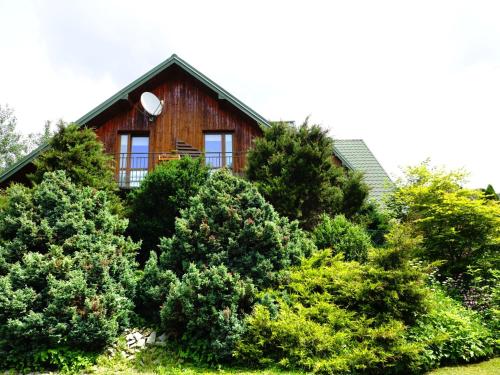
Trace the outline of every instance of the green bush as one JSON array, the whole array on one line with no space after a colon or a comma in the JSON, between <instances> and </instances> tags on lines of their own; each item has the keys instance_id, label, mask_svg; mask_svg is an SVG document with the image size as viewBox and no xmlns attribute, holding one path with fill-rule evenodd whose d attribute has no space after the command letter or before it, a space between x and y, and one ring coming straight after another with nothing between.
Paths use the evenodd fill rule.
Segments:
<instances>
[{"instance_id":1,"label":"green bush","mask_svg":"<svg viewBox=\"0 0 500 375\"><path fill-rule=\"evenodd\" d=\"M81 186L90 186L100 190L104 190L110 192L116 192L118 188L114 178L114 173L113 158L105 153L103 144L98 138L94 130L88 128L80 127L76 124L70 124L66 126L60 122L58 131L49 142L49 148L33 161L37 169L30 177L34 183L39 183L43 180L45 172L51 172L59 170L64 170L66 174L74 184Z\"/></svg>"},{"instance_id":2,"label":"green bush","mask_svg":"<svg viewBox=\"0 0 500 375\"><path fill-rule=\"evenodd\" d=\"M147 175L141 183L140 187L132 191L129 197L129 226L128 231L134 240L142 240L141 252L139 256L139 262L144 263L150 250L156 250L161 237L169 237L173 235L175 228L175 219L180 215L180 211L188 207L190 198L196 195L201 186L206 182L209 174L208 168L204 166L202 160L188 157L183 157L182 159L159 164L154 170Z\"/></svg>"},{"instance_id":3,"label":"green bush","mask_svg":"<svg viewBox=\"0 0 500 375\"><path fill-rule=\"evenodd\" d=\"M30 360L36 352L66 346L76 350L97 350L110 343L129 322L135 285L134 270L134 257L138 246L122 236L128 222L111 212L111 204L107 193L88 187L78 187L69 180L62 171L46 173L41 183L31 189L15 185L7 190L7 203L0 213L0 324L0 362L7 366L21 366Z\"/></svg>"},{"instance_id":4,"label":"green bush","mask_svg":"<svg viewBox=\"0 0 500 375\"><path fill-rule=\"evenodd\" d=\"M464 173L455 171L449 172L429 167L428 161L415 167L407 168L405 179L400 181L389 203L401 219L411 224L415 232L423 237L422 258L432 262L438 260L444 261L439 269L442 277L456 277L462 273L466 272L469 267L480 267L488 258L498 266L500 250L500 202L488 199L482 191L462 188L465 181Z\"/></svg>"},{"instance_id":5,"label":"green bush","mask_svg":"<svg viewBox=\"0 0 500 375\"><path fill-rule=\"evenodd\" d=\"M342 253L346 261L355 260L361 262L366 262L368 255L368 250L372 244L369 236L364 229L360 226L352 223L342 215L338 215L332 218L325 214L320 217L320 221L313 231L313 238L317 247L321 249L332 248L335 253Z\"/></svg>"},{"instance_id":6,"label":"green bush","mask_svg":"<svg viewBox=\"0 0 500 375\"><path fill-rule=\"evenodd\" d=\"M258 287L268 286L277 280L279 271L291 265L299 264L301 257L309 254L315 246L298 227L296 222L289 222L287 218L279 216L273 208L250 183L233 175L228 170L221 170L214 173L191 201L189 207L181 213L181 217L176 220L175 233L172 238L162 240L160 247L161 251L160 264L163 269L174 271L178 276L182 276L187 270L191 263L197 264L198 268L225 265L230 272L237 272L244 278L248 278Z\"/></svg>"},{"instance_id":7,"label":"green bush","mask_svg":"<svg viewBox=\"0 0 500 375\"><path fill-rule=\"evenodd\" d=\"M299 264L303 256L311 253L315 246L298 227L296 222L291 223L285 218L279 216L250 183L233 175L228 170L219 170L212 175L176 221L174 236L161 241L159 258L152 252L139 285L138 299L140 308L154 312L157 316L148 316L152 321L159 321L161 309L161 323L167 333L175 337L187 355L194 359L216 362L229 360L234 345L242 331L242 316L251 309L253 289L277 284L287 266Z\"/></svg>"},{"instance_id":8,"label":"green bush","mask_svg":"<svg viewBox=\"0 0 500 375\"><path fill-rule=\"evenodd\" d=\"M420 342L411 342L405 338L406 326L414 320L417 314L425 311L426 306L424 301L426 296L422 272L412 266L406 256L408 248L415 243L396 233L390 241L392 248L375 251L373 259L363 266L357 262L344 262L340 255L333 256L330 249L317 253L291 272L289 282L277 290L267 290L261 297L262 301L246 320L247 329L234 354L244 362L265 365L277 363L286 368L300 368L310 371L327 374L340 373L410 373L418 371L418 364L415 359L424 348Z\"/></svg>"},{"instance_id":9,"label":"green bush","mask_svg":"<svg viewBox=\"0 0 500 375\"><path fill-rule=\"evenodd\" d=\"M200 269L191 264L183 276L180 282L173 283L169 294L161 310L161 317L162 327L171 335L178 338L190 359L200 360L208 362L218 362L230 360L235 344L239 339L244 329L242 319L243 315L250 311L254 294L254 288L252 284L240 279L239 275L230 273L227 268L223 265Z\"/></svg>"},{"instance_id":10,"label":"green bush","mask_svg":"<svg viewBox=\"0 0 500 375\"><path fill-rule=\"evenodd\" d=\"M357 214L353 216L352 221L364 227L368 233L374 246L383 246L385 243L385 237L390 229L391 217L390 212L385 208L383 208L378 204L371 201L366 203Z\"/></svg>"},{"instance_id":11,"label":"green bush","mask_svg":"<svg viewBox=\"0 0 500 375\"><path fill-rule=\"evenodd\" d=\"M429 296L429 312L419 317L413 326L408 331L407 336L410 341L424 345L424 349L418 358L422 367L428 369L448 364L456 364L466 362L474 362L492 356L496 346L498 350L498 342L495 344L494 335L485 326L481 320L479 314L461 306L458 302L447 296L440 289L435 289Z\"/></svg>"},{"instance_id":12,"label":"green bush","mask_svg":"<svg viewBox=\"0 0 500 375\"><path fill-rule=\"evenodd\" d=\"M312 229L317 223L321 214L326 213L333 216L342 213L349 217L355 214L363 205L368 193L368 187L362 182L360 173L345 172L343 168L336 166L333 160L333 140L328 136L326 131L315 125L309 126L306 120L301 126L297 127L284 123L274 123L264 133L263 137L256 139L253 147L248 154L246 175L249 180L255 183L261 193L274 207L281 214L292 220L298 220L303 228Z\"/></svg>"},{"instance_id":13,"label":"green bush","mask_svg":"<svg viewBox=\"0 0 500 375\"><path fill-rule=\"evenodd\" d=\"M178 281L177 277L172 271L158 268L158 257L155 251L151 251L150 256L138 278L137 289L135 303L137 313L148 322L156 325L160 325L160 310L169 294L172 284Z\"/></svg>"}]
</instances>

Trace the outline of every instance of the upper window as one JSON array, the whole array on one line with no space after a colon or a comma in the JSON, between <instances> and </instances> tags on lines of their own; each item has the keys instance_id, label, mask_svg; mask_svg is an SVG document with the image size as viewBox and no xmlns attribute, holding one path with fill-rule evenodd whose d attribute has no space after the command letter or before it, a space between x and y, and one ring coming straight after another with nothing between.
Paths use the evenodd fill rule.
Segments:
<instances>
[{"instance_id":1,"label":"upper window","mask_svg":"<svg viewBox=\"0 0 500 375\"><path fill-rule=\"evenodd\" d=\"M232 168L233 164L233 148L232 133L208 133L204 135L204 143L205 161L206 165L213 169L215 169L223 167Z\"/></svg>"},{"instance_id":2,"label":"upper window","mask_svg":"<svg viewBox=\"0 0 500 375\"><path fill-rule=\"evenodd\" d=\"M119 178L119 185L122 187L137 187L145 176L149 168L149 136L145 135L121 134L120 139Z\"/></svg>"}]
</instances>

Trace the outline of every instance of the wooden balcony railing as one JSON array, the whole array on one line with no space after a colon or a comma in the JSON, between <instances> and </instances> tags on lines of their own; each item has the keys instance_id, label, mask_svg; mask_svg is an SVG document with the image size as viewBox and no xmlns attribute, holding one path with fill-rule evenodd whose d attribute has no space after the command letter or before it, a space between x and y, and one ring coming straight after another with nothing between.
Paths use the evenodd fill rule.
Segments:
<instances>
[{"instance_id":1,"label":"wooden balcony railing","mask_svg":"<svg viewBox=\"0 0 500 375\"><path fill-rule=\"evenodd\" d=\"M138 187L140 183L147 173L152 170L160 163L178 159L182 157L200 157L210 169L228 168L236 173L241 173L244 169L247 152L220 153L216 152L211 152L200 154L181 154L173 152L157 152L155 153L121 153L115 155L116 163L116 179L120 187L125 189Z\"/></svg>"}]
</instances>

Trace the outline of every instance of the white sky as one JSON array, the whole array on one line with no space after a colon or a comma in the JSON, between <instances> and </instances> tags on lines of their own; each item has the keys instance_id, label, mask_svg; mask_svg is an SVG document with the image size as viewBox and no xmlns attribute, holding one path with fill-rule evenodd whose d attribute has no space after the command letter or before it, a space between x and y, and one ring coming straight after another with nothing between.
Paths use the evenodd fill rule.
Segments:
<instances>
[{"instance_id":1,"label":"white sky","mask_svg":"<svg viewBox=\"0 0 500 375\"><path fill-rule=\"evenodd\" d=\"M216 1L58 1L0 0L0 103L9 105L15 109L20 130L25 133L42 130L44 120L75 120L153 67L175 53L265 117L272 120L295 120L299 123L309 114L311 121L329 128L335 138L363 138L386 170L394 177L400 173L399 167L418 163L428 157L435 163L452 168L463 167L471 172L470 187L484 187L490 182L500 191L500 1L402 1Z\"/></svg>"}]
</instances>

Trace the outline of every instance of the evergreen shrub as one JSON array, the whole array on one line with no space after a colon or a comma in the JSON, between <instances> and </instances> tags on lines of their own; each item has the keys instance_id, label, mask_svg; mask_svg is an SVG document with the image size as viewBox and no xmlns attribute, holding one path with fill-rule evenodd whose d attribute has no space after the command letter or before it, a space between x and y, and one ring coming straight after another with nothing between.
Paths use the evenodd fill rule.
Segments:
<instances>
[{"instance_id":1,"label":"evergreen shrub","mask_svg":"<svg viewBox=\"0 0 500 375\"><path fill-rule=\"evenodd\" d=\"M70 347L75 350L96 351L110 343L129 322L133 305L132 301L135 288L135 268L134 257L138 246L123 236L127 221L112 213L112 203L106 192L96 190L90 187L78 187L61 171L46 173L41 183L30 189L16 184L6 191L7 202L0 213L0 314L0 362L7 366L26 366L38 352L61 347Z\"/></svg>"},{"instance_id":2,"label":"evergreen shrub","mask_svg":"<svg viewBox=\"0 0 500 375\"><path fill-rule=\"evenodd\" d=\"M368 255L368 251L371 246L371 240L364 228L359 225L353 224L342 215L338 215L332 218L325 214L320 217L320 221L313 231L313 238L317 247L321 249L332 248L335 253L342 253L345 260L355 260L361 262L366 262Z\"/></svg>"},{"instance_id":3,"label":"evergreen shrub","mask_svg":"<svg viewBox=\"0 0 500 375\"><path fill-rule=\"evenodd\" d=\"M142 241L141 252L138 257L141 264L145 262L150 251L156 251L161 237L169 237L173 235L175 228L175 219L180 216L180 211L188 207L190 198L196 195L208 178L209 171L200 158L183 157L179 160L174 160L160 164L144 178L139 187L131 192L128 203L129 217L129 223L128 232L134 240Z\"/></svg>"}]
</instances>

